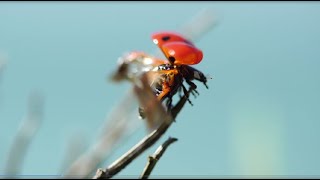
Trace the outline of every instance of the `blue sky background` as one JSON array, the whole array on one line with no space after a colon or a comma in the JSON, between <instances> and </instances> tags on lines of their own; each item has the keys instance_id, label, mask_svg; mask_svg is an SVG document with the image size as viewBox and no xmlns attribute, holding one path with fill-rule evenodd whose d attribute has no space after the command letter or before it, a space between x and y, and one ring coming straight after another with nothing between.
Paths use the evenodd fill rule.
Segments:
<instances>
[{"instance_id":1,"label":"blue sky background","mask_svg":"<svg viewBox=\"0 0 320 180\"><path fill-rule=\"evenodd\" d=\"M92 144L99 134L98 130L112 108L123 96L130 85L126 84L115 85L106 81L106 76L116 69L117 58L127 51L138 50L153 52L156 48L149 37L151 33L161 30L176 30L183 24L204 8L213 8L220 23L195 43L204 53L204 60L194 67L215 78L208 83L208 90L199 83L198 88L200 96L193 100L194 106L186 105L173 125L162 139L126 168L119 175L136 177L143 171L148 155L153 153L159 144L169 136L177 137L179 141L170 146L152 173L153 177L235 177L256 175L261 176L320 176L320 170L320 110L320 33L320 3L314 2L72 2L0 2L0 54L8 59L0 81L0 174L3 174L8 152L12 141L22 119L26 115L28 95L33 91L40 92L44 97L44 119L27 152L22 171L22 175L59 175L68 141L72 137L79 134L88 145ZM143 134L142 130L127 141L102 165L105 167L136 143Z\"/></svg>"}]
</instances>

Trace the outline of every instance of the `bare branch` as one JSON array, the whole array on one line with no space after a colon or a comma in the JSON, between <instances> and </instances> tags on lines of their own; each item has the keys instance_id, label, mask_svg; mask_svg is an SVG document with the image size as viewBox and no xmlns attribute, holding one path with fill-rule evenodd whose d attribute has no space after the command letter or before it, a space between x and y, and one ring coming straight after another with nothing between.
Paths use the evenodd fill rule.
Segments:
<instances>
[{"instance_id":1,"label":"bare branch","mask_svg":"<svg viewBox=\"0 0 320 180\"><path fill-rule=\"evenodd\" d=\"M141 176L141 179L148 179L153 169L158 161L162 156L165 151L168 147L168 146L178 140L175 138L170 137L160 146L159 146L155 153L154 152L153 156L149 156L149 160Z\"/></svg>"},{"instance_id":2,"label":"bare branch","mask_svg":"<svg viewBox=\"0 0 320 180\"><path fill-rule=\"evenodd\" d=\"M43 118L43 96L37 93L34 93L29 96L28 108L28 112L26 118L24 118L14 140L9 153L5 169L5 174L10 177L18 175L21 171L24 158L28 147L34 137L36 133L39 129Z\"/></svg>"},{"instance_id":3,"label":"bare branch","mask_svg":"<svg viewBox=\"0 0 320 180\"><path fill-rule=\"evenodd\" d=\"M135 85L134 88L138 97L142 104L144 98L148 99L153 98L154 102L153 108L145 109L146 113L146 119L151 118L159 118L163 119L162 123L159 127L144 138L137 144L126 153L118 159L111 164L106 170L98 169L95 176L92 178L95 179L110 178L112 177L123 169L129 164L137 157L154 144L167 130L170 126L174 119L183 107L187 100L186 96L182 97L175 107L172 110L171 115L165 112L163 107L160 102L156 99L154 95L150 97L148 91L151 91L150 87L144 77L142 77L142 87ZM188 92L188 96L191 91L191 88ZM158 113L161 112L163 113Z\"/></svg>"}]
</instances>

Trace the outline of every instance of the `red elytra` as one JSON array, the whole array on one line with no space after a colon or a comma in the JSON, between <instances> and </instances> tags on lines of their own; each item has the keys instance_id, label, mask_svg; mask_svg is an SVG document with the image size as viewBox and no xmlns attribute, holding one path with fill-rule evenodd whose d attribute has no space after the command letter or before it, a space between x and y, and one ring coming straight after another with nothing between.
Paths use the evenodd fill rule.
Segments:
<instances>
[{"instance_id":1,"label":"red elytra","mask_svg":"<svg viewBox=\"0 0 320 180\"><path fill-rule=\"evenodd\" d=\"M189 40L185 38L181 35L177 33L168 31L160 31L162 32L157 32L152 34L152 36L151 36L154 43L157 44L160 49L162 49L162 46L167 43L172 42L178 41L179 42L184 42L188 44L193 45L193 43L189 41Z\"/></svg>"},{"instance_id":2,"label":"red elytra","mask_svg":"<svg viewBox=\"0 0 320 180\"><path fill-rule=\"evenodd\" d=\"M176 41L178 42L169 42L162 45L162 50L166 57L171 63L175 64L192 65L197 64L202 61L203 55L202 51L194 46L184 42L180 42Z\"/></svg>"}]
</instances>

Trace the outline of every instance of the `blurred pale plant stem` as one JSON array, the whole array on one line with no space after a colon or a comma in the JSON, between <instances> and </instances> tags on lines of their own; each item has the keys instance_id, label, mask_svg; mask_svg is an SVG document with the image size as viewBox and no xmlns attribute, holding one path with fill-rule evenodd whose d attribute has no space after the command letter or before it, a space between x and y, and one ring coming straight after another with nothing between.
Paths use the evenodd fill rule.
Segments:
<instances>
[{"instance_id":1,"label":"blurred pale plant stem","mask_svg":"<svg viewBox=\"0 0 320 180\"><path fill-rule=\"evenodd\" d=\"M106 119L104 124L101 125L101 135L89 149L74 160L68 168L64 170L64 178L74 178L72 177L80 178L87 178L92 176L101 163L105 161L108 157L112 151L121 141L125 137L126 137L135 131L138 126L143 121L134 121L139 119L132 117L130 117L128 113L133 111L137 109L133 94L129 90L129 93L124 97L122 101L118 102L112 111L108 115Z\"/></svg>"},{"instance_id":2,"label":"blurred pale plant stem","mask_svg":"<svg viewBox=\"0 0 320 180\"><path fill-rule=\"evenodd\" d=\"M39 129L43 118L43 102L44 104L43 96L36 92L30 94L28 104L28 111L26 117L22 121L19 128L9 152L9 153L5 169L5 174L10 178L18 175L21 173L23 161L27 152L28 147L32 141L32 140Z\"/></svg>"},{"instance_id":3,"label":"blurred pale plant stem","mask_svg":"<svg viewBox=\"0 0 320 180\"><path fill-rule=\"evenodd\" d=\"M7 63L6 58L2 57L1 53L0 55L0 87L1 85L3 76L3 72L5 68ZM0 90L0 106L2 101L1 98L1 88Z\"/></svg>"},{"instance_id":4,"label":"blurred pale plant stem","mask_svg":"<svg viewBox=\"0 0 320 180\"><path fill-rule=\"evenodd\" d=\"M0 54L0 77L1 75L1 74L5 67L7 63L6 58L2 56L4 55Z\"/></svg>"},{"instance_id":5,"label":"blurred pale plant stem","mask_svg":"<svg viewBox=\"0 0 320 180\"><path fill-rule=\"evenodd\" d=\"M79 132L70 137L70 138L67 142L67 147L65 153L65 158L63 158L63 162L62 163L60 172L62 172L63 173L72 163L73 162L79 157L80 157L82 153L84 153L87 146L86 138L84 134L84 132Z\"/></svg>"}]
</instances>

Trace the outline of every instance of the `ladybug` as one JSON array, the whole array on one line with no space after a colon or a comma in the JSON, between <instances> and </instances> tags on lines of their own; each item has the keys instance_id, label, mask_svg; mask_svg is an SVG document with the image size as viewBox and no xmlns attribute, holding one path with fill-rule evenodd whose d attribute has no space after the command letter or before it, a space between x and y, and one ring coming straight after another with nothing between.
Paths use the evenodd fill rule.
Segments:
<instances>
[{"instance_id":1,"label":"ladybug","mask_svg":"<svg viewBox=\"0 0 320 180\"><path fill-rule=\"evenodd\" d=\"M201 62L203 55L202 51L197 48L193 43L182 36L176 33L172 32L159 32L152 35L153 42L161 49L168 61L168 62L160 65L155 68L155 70L159 75L153 81L151 85L152 89L154 89L156 95L159 101L163 101L167 99L166 105L169 111L172 105L172 99L175 94L182 91L187 97L187 88L183 85L184 80L189 85L192 90L192 95L199 94L196 90L197 86L191 81L196 80L201 82L208 88L206 83L207 79L204 74L200 71L190 66ZM141 107L139 110L141 118L143 118L143 109ZM192 102L187 98L188 101L192 106Z\"/></svg>"},{"instance_id":2,"label":"ladybug","mask_svg":"<svg viewBox=\"0 0 320 180\"><path fill-rule=\"evenodd\" d=\"M202 61L203 55L201 51L190 41L177 33L165 31L167 32L159 32L152 34L151 39L152 37L154 43L158 46L167 59L160 59L147 54L143 52L135 51L126 54L118 60L120 65L113 77L114 82L124 79L133 81L138 78L139 78L142 73L146 73L148 77L149 83L157 98L161 102L165 102L167 110L170 111L172 106L172 99L175 94L179 93L179 94L183 93L187 97L188 97L188 91L184 84L185 81L190 86L191 92L195 97L198 93L196 89L197 88L196 84L191 81L195 80L200 81L208 88L207 83L206 85L207 80L206 76L200 71L190 66L197 64ZM143 108L139 108L140 117L144 118ZM192 105L192 102L187 98L188 102Z\"/></svg>"}]
</instances>

